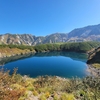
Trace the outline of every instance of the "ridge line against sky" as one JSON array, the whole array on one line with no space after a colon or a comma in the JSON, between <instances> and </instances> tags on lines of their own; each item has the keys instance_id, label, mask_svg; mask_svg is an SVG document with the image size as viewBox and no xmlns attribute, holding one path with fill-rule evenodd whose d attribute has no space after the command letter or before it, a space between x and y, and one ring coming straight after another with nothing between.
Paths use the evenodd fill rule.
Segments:
<instances>
[{"instance_id":1,"label":"ridge line against sky","mask_svg":"<svg viewBox=\"0 0 100 100\"><path fill-rule=\"evenodd\" d=\"M90 25L96 25L100 23L100 0L0 0L0 34L8 33L17 34L15 33L24 34L22 33L32 34L36 36L45 36L49 34L60 32L61 33L68 33L74 29L77 28L84 27Z\"/></svg>"}]
</instances>

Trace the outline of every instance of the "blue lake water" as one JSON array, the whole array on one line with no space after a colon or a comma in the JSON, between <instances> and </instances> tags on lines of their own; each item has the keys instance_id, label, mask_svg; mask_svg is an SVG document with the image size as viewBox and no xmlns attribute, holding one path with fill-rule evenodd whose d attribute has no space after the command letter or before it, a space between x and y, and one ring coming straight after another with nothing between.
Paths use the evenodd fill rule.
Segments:
<instances>
[{"instance_id":1,"label":"blue lake water","mask_svg":"<svg viewBox=\"0 0 100 100\"><path fill-rule=\"evenodd\" d=\"M21 59L6 63L4 67L5 68L6 68L12 72L14 68L18 67L18 73L22 75L29 75L31 77L36 77L41 75L45 75L58 76L67 78L76 77L76 76L81 78L86 76L90 73L87 72L87 67L86 63L87 59L87 55L82 53L68 52L51 52L47 53L37 53L32 56L29 56L31 57Z\"/></svg>"}]
</instances>

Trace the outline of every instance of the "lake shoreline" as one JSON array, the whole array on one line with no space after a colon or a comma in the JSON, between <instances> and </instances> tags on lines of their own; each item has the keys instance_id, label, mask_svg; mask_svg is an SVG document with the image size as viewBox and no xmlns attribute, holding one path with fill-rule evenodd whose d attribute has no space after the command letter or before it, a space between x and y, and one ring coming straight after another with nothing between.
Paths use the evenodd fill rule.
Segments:
<instances>
[{"instance_id":1,"label":"lake shoreline","mask_svg":"<svg viewBox=\"0 0 100 100\"><path fill-rule=\"evenodd\" d=\"M86 64L87 57L86 55L82 53L80 54L81 53L69 52L49 52L47 53L36 53L30 56L31 55L24 57L25 58L19 60L20 59L18 57L13 57L10 59L11 58L7 59L9 60L5 59L2 61L2 64L6 64L4 66L4 68L6 68L11 71L9 72L12 73L15 66L16 67L18 68L18 73L22 75L29 75L30 77L34 77L46 75L57 76L72 78L70 77L77 77L75 76L82 78L88 75L84 71L84 67L86 71L86 67L87 69ZM18 58L18 60L16 60L17 58Z\"/></svg>"},{"instance_id":2,"label":"lake shoreline","mask_svg":"<svg viewBox=\"0 0 100 100\"><path fill-rule=\"evenodd\" d=\"M95 77L96 76L100 76L100 70L99 70L96 68L91 64L87 64L88 68L87 67L87 72L91 73L90 74L90 75Z\"/></svg>"},{"instance_id":3,"label":"lake shoreline","mask_svg":"<svg viewBox=\"0 0 100 100\"><path fill-rule=\"evenodd\" d=\"M29 57L33 56L35 53L29 52L31 53L27 53L22 55L23 54L17 55L15 55L13 56L0 58L0 66L2 66L10 62L15 61Z\"/></svg>"}]
</instances>

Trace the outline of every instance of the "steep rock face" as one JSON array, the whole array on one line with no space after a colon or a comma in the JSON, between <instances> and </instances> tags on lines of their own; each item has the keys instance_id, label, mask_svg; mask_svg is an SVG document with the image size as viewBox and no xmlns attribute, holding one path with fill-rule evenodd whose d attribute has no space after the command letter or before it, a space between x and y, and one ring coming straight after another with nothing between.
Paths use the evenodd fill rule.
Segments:
<instances>
[{"instance_id":1,"label":"steep rock face","mask_svg":"<svg viewBox=\"0 0 100 100\"><path fill-rule=\"evenodd\" d=\"M100 47L97 47L99 48L92 50L94 51L89 52L89 55L87 63L90 64L96 63L100 63Z\"/></svg>"}]
</instances>

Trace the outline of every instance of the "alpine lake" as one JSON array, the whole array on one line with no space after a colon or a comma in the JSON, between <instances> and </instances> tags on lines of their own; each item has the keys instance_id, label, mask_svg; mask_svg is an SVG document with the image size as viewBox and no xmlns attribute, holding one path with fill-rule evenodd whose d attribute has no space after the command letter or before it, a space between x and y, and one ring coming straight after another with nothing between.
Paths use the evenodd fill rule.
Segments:
<instances>
[{"instance_id":1,"label":"alpine lake","mask_svg":"<svg viewBox=\"0 0 100 100\"><path fill-rule=\"evenodd\" d=\"M5 63L3 67L4 67L4 69L10 70L10 73L12 73L14 68L18 68L18 69L17 73L23 75L27 75L34 78L40 76L46 75L53 76L57 76L65 78L69 78L76 77L82 78L88 76L89 74L89 72L87 70L88 67L86 63L87 59L87 54L83 53L69 52L46 52L44 53L37 53L24 56L16 57L18 56L14 57L6 58L1 61L3 63Z\"/></svg>"}]
</instances>

